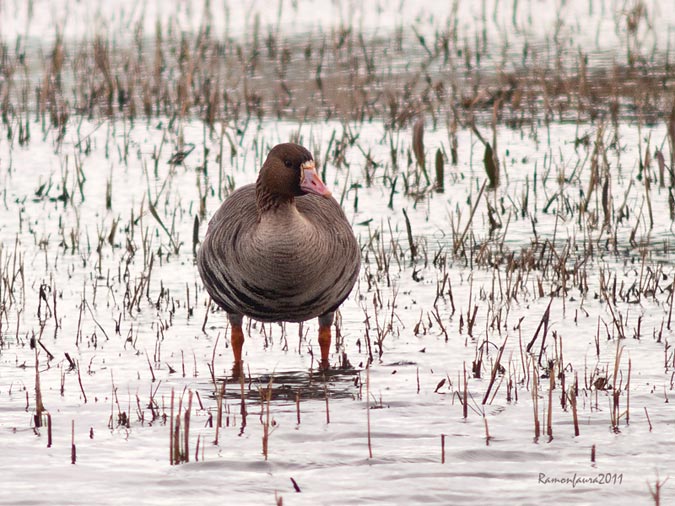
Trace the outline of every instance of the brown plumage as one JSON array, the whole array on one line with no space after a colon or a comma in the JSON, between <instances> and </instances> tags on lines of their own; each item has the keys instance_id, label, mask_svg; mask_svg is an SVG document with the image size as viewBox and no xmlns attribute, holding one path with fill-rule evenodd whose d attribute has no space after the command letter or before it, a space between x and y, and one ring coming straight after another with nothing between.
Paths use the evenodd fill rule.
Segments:
<instances>
[{"instance_id":1,"label":"brown plumage","mask_svg":"<svg viewBox=\"0 0 675 506\"><path fill-rule=\"evenodd\" d=\"M333 199L316 172L312 155L304 147L291 143L278 145L271 150L261 170L256 184L247 185L234 192L213 216L198 255L197 264L206 289L216 303L226 311L232 325L232 341L236 366L240 364L243 333L241 326L243 315L262 321L288 321L297 322L319 317L319 339L322 355L322 365L327 367L330 341L330 328L334 312L349 294L357 279L360 266L360 251L350 225L338 203Z\"/></svg>"}]
</instances>

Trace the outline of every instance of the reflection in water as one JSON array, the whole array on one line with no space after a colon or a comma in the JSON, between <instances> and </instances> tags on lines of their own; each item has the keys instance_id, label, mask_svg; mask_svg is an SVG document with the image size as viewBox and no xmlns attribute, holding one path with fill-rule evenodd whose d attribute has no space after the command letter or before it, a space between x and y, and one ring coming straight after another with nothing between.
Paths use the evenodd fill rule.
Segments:
<instances>
[{"instance_id":1,"label":"reflection in water","mask_svg":"<svg viewBox=\"0 0 675 506\"><path fill-rule=\"evenodd\" d=\"M271 391L270 401L275 402L296 402L299 396L300 400L332 398L333 399L358 399L361 395L361 380L360 371L355 369L330 369L319 371L285 371L272 373L248 374L241 383L229 377L222 377L218 379L219 386L225 384L223 399L243 399L259 401ZM217 396L212 391L212 397Z\"/></svg>"}]
</instances>

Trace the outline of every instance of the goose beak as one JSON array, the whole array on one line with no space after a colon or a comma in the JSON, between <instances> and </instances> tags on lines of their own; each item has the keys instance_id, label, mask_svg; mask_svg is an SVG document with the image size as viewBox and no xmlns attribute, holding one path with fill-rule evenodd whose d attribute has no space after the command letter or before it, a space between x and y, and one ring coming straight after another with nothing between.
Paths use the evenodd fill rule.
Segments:
<instances>
[{"instance_id":1,"label":"goose beak","mask_svg":"<svg viewBox=\"0 0 675 506\"><path fill-rule=\"evenodd\" d=\"M331 196L331 193L325 185L316 171L315 162L312 160L305 162L301 165L302 175L300 185L301 189L307 193L323 196L327 198Z\"/></svg>"}]
</instances>

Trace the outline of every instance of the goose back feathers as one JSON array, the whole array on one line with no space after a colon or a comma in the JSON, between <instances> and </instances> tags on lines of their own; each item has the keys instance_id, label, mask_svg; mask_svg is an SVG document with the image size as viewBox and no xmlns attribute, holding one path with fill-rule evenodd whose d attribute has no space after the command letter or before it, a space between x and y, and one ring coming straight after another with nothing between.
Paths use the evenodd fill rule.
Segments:
<instances>
[{"instance_id":1,"label":"goose back feathers","mask_svg":"<svg viewBox=\"0 0 675 506\"><path fill-rule=\"evenodd\" d=\"M212 299L230 315L245 315L261 321L303 321L335 311L349 294L357 279L360 266L360 251L350 226L340 206L330 195L316 174L311 153L296 144L281 144L271 151L260 173L257 183L245 186L235 191L222 205L211 220L197 260L198 268L206 288Z\"/></svg>"}]
</instances>

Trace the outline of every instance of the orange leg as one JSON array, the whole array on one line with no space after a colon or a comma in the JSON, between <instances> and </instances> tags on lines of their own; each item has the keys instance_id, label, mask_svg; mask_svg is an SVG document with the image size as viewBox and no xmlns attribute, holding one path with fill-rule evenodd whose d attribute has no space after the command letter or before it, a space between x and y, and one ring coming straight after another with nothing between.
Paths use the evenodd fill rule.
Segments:
<instances>
[{"instance_id":1,"label":"orange leg","mask_svg":"<svg viewBox=\"0 0 675 506\"><path fill-rule=\"evenodd\" d=\"M330 367L328 359L331 341L331 334L330 325L325 326L321 325L319 327L319 334L318 339L321 351L321 368L326 369Z\"/></svg>"},{"instance_id":2,"label":"orange leg","mask_svg":"<svg viewBox=\"0 0 675 506\"><path fill-rule=\"evenodd\" d=\"M242 349L244 341L245 340L241 324L232 324L231 329L231 342L233 351L234 359L234 368L240 368L242 363Z\"/></svg>"}]
</instances>

